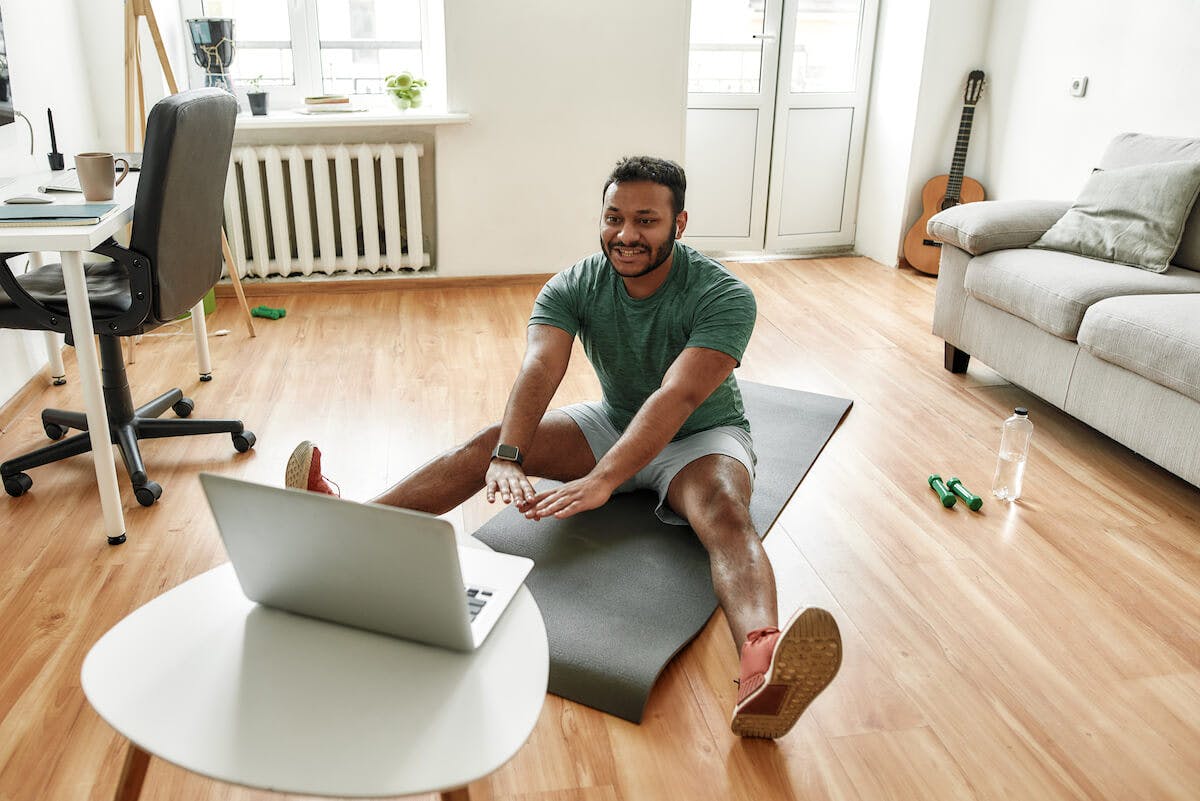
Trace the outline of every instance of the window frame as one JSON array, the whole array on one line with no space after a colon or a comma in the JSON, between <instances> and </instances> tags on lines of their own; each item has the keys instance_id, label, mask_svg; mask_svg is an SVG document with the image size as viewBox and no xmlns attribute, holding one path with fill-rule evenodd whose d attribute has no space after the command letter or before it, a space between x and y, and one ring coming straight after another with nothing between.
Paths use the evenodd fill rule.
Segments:
<instances>
[{"instance_id":1,"label":"window frame","mask_svg":"<svg viewBox=\"0 0 1200 801\"><path fill-rule=\"evenodd\" d=\"M271 96L272 110L278 110L302 106L305 96L324 94L321 60L321 44L317 23L317 0L286 0L291 41L269 44L290 48L292 53L293 83L289 85L272 84L266 87ZM424 68L424 77L429 83L421 110L441 111L446 105L444 19L443 0L417 0L420 7L421 28L419 44ZM185 51L188 55L188 84L196 87L203 78L200 69L191 58L192 46L184 20L202 16L202 0L179 0ZM375 108L392 108L384 93L350 94L359 105ZM363 49L373 49L381 45L408 43L386 40L362 40ZM343 49L355 49L355 43L339 40L330 40ZM239 98L245 95L247 87L244 83L235 83L234 89Z\"/></svg>"}]
</instances>

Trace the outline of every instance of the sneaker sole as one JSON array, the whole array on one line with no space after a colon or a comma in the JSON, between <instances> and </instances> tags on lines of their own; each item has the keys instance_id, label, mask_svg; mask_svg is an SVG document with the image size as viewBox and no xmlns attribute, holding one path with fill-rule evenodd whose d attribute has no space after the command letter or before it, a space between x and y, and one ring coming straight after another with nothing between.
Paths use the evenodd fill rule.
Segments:
<instances>
[{"instance_id":1,"label":"sneaker sole","mask_svg":"<svg viewBox=\"0 0 1200 801\"><path fill-rule=\"evenodd\" d=\"M840 668L842 653L840 631L832 615L823 609L809 608L798 616L787 629L777 646L763 685L736 708L731 723L732 732L741 737L780 738L789 731L811 703L831 682Z\"/></svg>"},{"instance_id":2,"label":"sneaker sole","mask_svg":"<svg viewBox=\"0 0 1200 801\"><path fill-rule=\"evenodd\" d=\"M311 466L314 447L312 441L302 441L294 450L289 458L285 472L285 486L289 488L307 490L308 486L308 478Z\"/></svg>"}]
</instances>

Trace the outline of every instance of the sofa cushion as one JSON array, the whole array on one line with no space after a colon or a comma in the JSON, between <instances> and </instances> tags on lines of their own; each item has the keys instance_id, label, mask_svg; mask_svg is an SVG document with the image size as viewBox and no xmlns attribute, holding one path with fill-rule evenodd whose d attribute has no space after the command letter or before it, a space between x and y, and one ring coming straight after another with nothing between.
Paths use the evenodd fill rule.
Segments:
<instances>
[{"instance_id":1,"label":"sofa cushion","mask_svg":"<svg viewBox=\"0 0 1200 801\"><path fill-rule=\"evenodd\" d=\"M1098 166L1102 169L1109 170L1154 162L1188 160L1200 160L1200 138L1164 137L1133 133L1123 133L1114 138L1104 153ZM1193 207L1184 229L1180 244L1173 260L1174 264L1194 270L1200 270L1200 203Z\"/></svg>"},{"instance_id":2,"label":"sofa cushion","mask_svg":"<svg viewBox=\"0 0 1200 801\"><path fill-rule=\"evenodd\" d=\"M1200 294L1146 295L1109 298L1096 303L1086 312L1078 334L1079 345L1098 358L1121 367L1200 402L1200 324Z\"/></svg>"},{"instance_id":3,"label":"sofa cushion","mask_svg":"<svg viewBox=\"0 0 1200 801\"><path fill-rule=\"evenodd\" d=\"M968 293L981 301L1021 318L1058 337L1074 341L1088 306L1106 298L1127 295L1200 293L1200 273L1172 266L1162 274L1055 251L1022 249L994 251L972 259L967 268L964 284Z\"/></svg>"},{"instance_id":4,"label":"sofa cushion","mask_svg":"<svg viewBox=\"0 0 1200 801\"><path fill-rule=\"evenodd\" d=\"M1200 192L1200 161L1185 160L1153 163L1108 170L1097 170L1089 177L1076 202L1049 230L1029 247L1058 250L1157 272L1167 269L1179 245L1184 226Z\"/></svg>"},{"instance_id":5,"label":"sofa cushion","mask_svg":"<svg viewBox=\"0 0 1200 801\"><path fill-rule=\"evenodd\" d=\"M1006 201L981 201L954 206L937 213L927 222L927 232L933 239L950 244L973 255L978 255L1000 249L1026 247L1039 238L1064 215L1071 206L1068 202L1052 201L1010 200Z\"/></svg>"}]
</instances>

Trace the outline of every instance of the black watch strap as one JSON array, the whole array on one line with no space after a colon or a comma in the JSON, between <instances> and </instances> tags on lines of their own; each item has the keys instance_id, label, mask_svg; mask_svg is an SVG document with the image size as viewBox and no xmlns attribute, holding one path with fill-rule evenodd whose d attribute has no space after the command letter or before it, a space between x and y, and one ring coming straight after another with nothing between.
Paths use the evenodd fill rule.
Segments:
<instances>
[{"instance_id":1,"label":"black watch strap","mask_svg":"<svg viewBox=\"0 0 1200 801\"><path fill-rule=\"evenodd\" d=\"M519 466L523 464L523 455L517 446L500 443L496 447L492 454L491 458L514 462Z\"/></svg>"}]
</instances>

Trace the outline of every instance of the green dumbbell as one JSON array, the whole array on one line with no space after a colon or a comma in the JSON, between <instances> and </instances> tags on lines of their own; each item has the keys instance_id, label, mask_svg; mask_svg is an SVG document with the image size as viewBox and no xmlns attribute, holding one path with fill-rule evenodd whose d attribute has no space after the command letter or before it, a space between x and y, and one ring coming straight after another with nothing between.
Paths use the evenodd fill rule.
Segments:
<instances>
[{"instance_id":1,"label":"green dumbbell","mask_svg":"<svg viewBox=\"0 0 1200 801\"><path fill-rule=\"evenodd\" d=\"M983 503L982 499L965 488L957 477L952 477L946 484L950 491L963 500L971 511L978 511L981 507Z\"/></svg>"},{"instance_id":2,"label":"green dumbbell","mask_svg":"<svg viewBox=\"0 0 1200 801\"><path fill-rule=\"evenodd\" d=\"M951 492L938 474L931 474L928 479L929 486L936 492L940 499L943 506L947 508L953 507L957 500L955 495Z\"/></svg>"},{"instance_id":3,"label":"green dumbbell","mask_svg":"<svg viewBox=\"0 0 1200 801\"><path fill-rule=\"evenodd\" d=\"M286 310L282 308L273 308L263 305L251 309L251 316L277 320L286 316Z\"/></svg>"}]
</instances>

